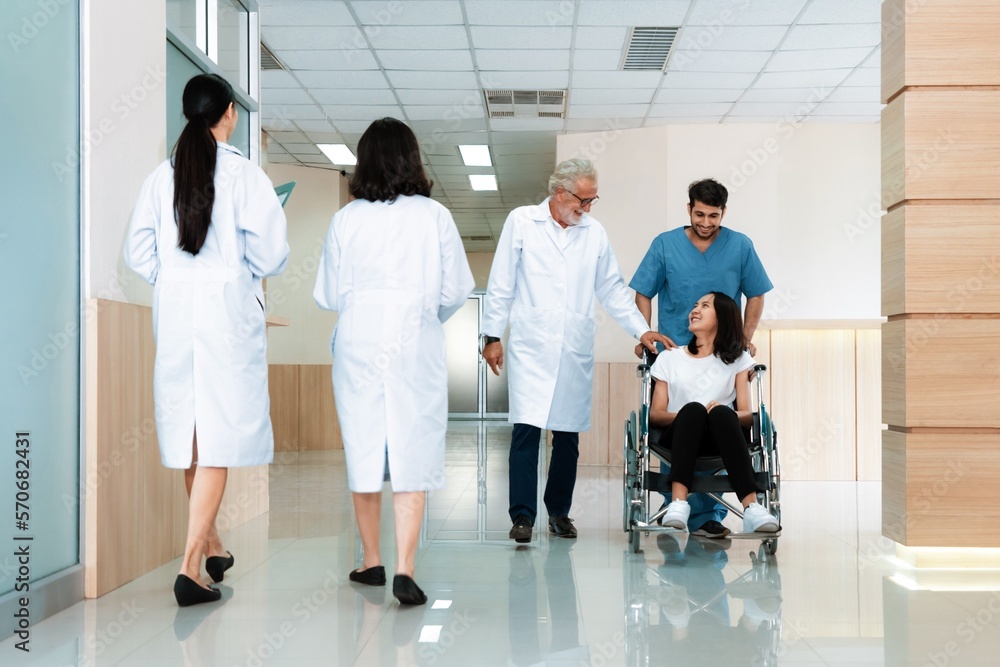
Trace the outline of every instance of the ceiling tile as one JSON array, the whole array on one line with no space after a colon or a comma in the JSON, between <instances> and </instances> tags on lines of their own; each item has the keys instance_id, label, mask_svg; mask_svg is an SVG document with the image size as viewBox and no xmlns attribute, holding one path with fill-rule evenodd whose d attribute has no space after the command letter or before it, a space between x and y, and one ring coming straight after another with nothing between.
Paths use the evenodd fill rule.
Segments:
<instances>
[{"instance_id":1,"label":"ceiling tile","mask_svg":"<svg viewBox=\"0 0 1000 667\"><path fill-rule=\"evenodd\" d=\"M288 71L282 70L262 70L260 82L262 88L300 88L300 84L296 81Z\"/></svg>"},{"instance_id":2,"label":"ceiling tile","mask_svg":"<svg viewBox=\"0 0 1000 667\"><path fill-rule=\"evenodd\" d=\"M347 48L348 49L360 49L367 48L367 44L361 31L355 26L332 27L328 26L267 26L261 25L261 37L265 44L274 52L282 50L306 50Z\"/></svg>"},{"instance_id":3,"label":"ceiling tile","mask_svg":"<svg viewBox=\"0 0 1000 667\"><path fill-rule=\"evenodd\" d=\"M325 88L329 89L342 88L388 89L386 78L380 70L364 70L356 71L344 70L342 71L304 71L296 72L296 76L307 88Z\"/></svg>"},{"instance_id":4,"label":"ceiling tile","mask_svg":"<svg viewBox=\"0 0 1000 667\"><path fill-rule=\"evenodd\" d=\"M742 102L735 105L730 112L730 116L754 116L783 117L787 116L795 118L807 111L810 107L800 102Z\"/></svg>"},{"instance_id":5,"label":"ceiling tile","mask_svg":"<svg viewBox=\"0 0 1000 667\"><path fill-rule=\"evenodd\" d=\"M466 0L465 6L470 26L484 25L507 26L511 25L544 26L572 26L574 10L573 3L562 0L506 0L499 2L492 0Z\"/></svg>"},{"instance_id":6,"label":"ceiling tile","mask_svg":"<svg viewBox=\"0 0 1000 667\"><path fill-rule=\"evenodd\" d=\"M464 24L461 26L383 26L376 30L368 31L368 37L373 47L377 49L390 49L397 50L412 49L416 50L431 49L453 49L468 50L469 42Z\"/></svg>"},{"instance_id":7,"label":"ceiling tile","mask_svg":"<svg viewBox=\"0 0 1000 667\"><path fill-rule=\"evenodd\" d=\"M604 71L574 71L573 76L573 86L592 88L617 88L622 87L633 88L654 87L658 85L663 75L659 70L650 72L644 71L616 71L612 72Z\"/></svg>"},{"instance_id":8,"label":"ceiling tile","mask_svg":"<svg viewBox=\"0 0 1000 667\"><path fill-rule=\"evenodd\" d=\"M825 99L826 102L880 102L881 98L881 86L859 87L853 87L841 86Z\"/></svg>"},{"instance_id":9,"label":"ceiling tile","mask_svg":"<svg viewBox=\"0 0 1000 667\"><path fill-rule=\"evenodd\" d=\"M421 0L421 2L387 2L383 0L352 0L351 4L363 25L371 26L370 32L379 26L394 25L463 25L463 19L460 2L456 0Z\"/></svg>"},{"instance_id":10,"label":"ceiling tile","mask_svg":"<svg viewBox=\"0 0 1000 667\"><path fill-rule=\"evenodd\" d=\"M306 91L300 88L277 88L273 89L264 89L261 93L261 103L270 105L277 104L312 104L313 102Z\"/></svg>"},{"instance_id":11,"label":"ceiling tile","mask_svg":"<svg viewBox=\"0 0 1000 667\"><path fill-rule=\"evenodd\" d=\"M627 41L629 31L627 27L621 26L598 27L594 26L580 26L576 28L574 46L578 49L616 49L623 50Z\"/></svg>"},{"instance_id":12,"label":"ceiling tile","mask_svg":"<svg viewBox=\"0 0 1000 667\"><path fill-rule=\"evenodd\" d=\"M486 118L464 118L458 116L443 120L413 120L408 122L409 126L420 136L423 132L428 135L427 139L432 139L438 142L435 138L440 137L442 142L446 132L470 132L485 131L487 127Z\"/></svg>"},{"instance_id":13,"label":"ceiling tile","mask_svg":"<svg viewBox=\"0 0 1000 667\"><path fill-rule=\"evenodd\" d=\"M771 52L759 51L736 51L680 50L673 53L669 60L667 68L668 73L680 71L693 72L718 72L722 73L739 72L748 72L755 73L760 72L771 56Z\"/></svg>"},{"instance_id":14,"label":"ceiling tile","mask_svg":"<svg viewBox=\"0 0 1000 667\"><path fill-rule=\"evenodd\" d=\"M322 155L321 151L312 143L286 143L282 142L282 145L289 153L297 155Z\"/></svg>"},{"instance_id":15,"label":"ceiling tile","mask_svg":"<svg viewBox=\"0 0 1000 667\"><path fill-rule=\"evenodd\" d=\"M776 52L767 67L767 72L794 72L815 70L851 69L858 66L871 52L871 48L863 47L859 48L829 49L800 50L796 51L783 50Z\"/></svg>"},{"instance_id":16,"label":"ceiling tile","mask_svg":"<svg viewBox=\"0 0 1000 667\"><path fill-rule=\"evenodd\" d=\"M805 87L822 89L827 87L831 88L840 84L851 71L850 69L835 69L833 70L818 70L802 72L766 72L762 74L755 84L755 88L786 88Z\"/></svg>"},{"instance_id":17,"label":"ceiling tile","mask_svg":"<svg viewBox=\"0 0 1000 667\"><path fill-rule=\"evenodd\" d=\"M378 69L378 64L369 50L353 49L329 49L325 50L291 50L275 51L275 56L291 70L367 70Z\"/></svg>"},{"instance_id":18,"label":"ceiling tile","mask_svg":"<svg viewBox=\"0 0 1000 667\"><path fill-rule=\"evenodd\" d=\"M877 23L860 24L804 25L797 25L792 28L782 45L782 49L797 50L835 48L875 47L881 42L881 25Z\"/></svg>"},{"instance_id":19,"label":"ceiling tile","mask_svg":"<svg viewBox=\"0 0 1000 667\"><path fill-rule=\"evenodd\" d=\"M480 72L483 89L566 89L569 84L569 71L548 72L544 71L492 71L488 72Z\"/></svg>"},{"instance_id":20,"label":"ceiling tile","mask_svg":"<svg viewBox=\"0 0 1000 667\"><path fill-rule=\"evenodd\" d=\"M569 69L569 50L498 50L476 49L476 59L478 67L481 71L537 70L548 71Z\"/></svg>"},{"instance_id":21,"label":"ceiling tile","mask_svg":"<svg viewBox=\"0 0 1000 667\"><path fill-rule=\"evenodd\" d=\"M582 118L567 119L566 126L566 130L574 132L592 132L608 130L609 129L607 120ZM616 120L617 129L630 129L639 127L642 119L632 119L625 118Z\"/></svg>"},{"instance_id":22,"label":"ceiling tile","mask_svg":"<svg viewBox=\"0 0 1000 667\"><path fill-rule=\"evenodd\" d=\"M483 104L483 96L480 90L474 89L441 90L424 88L410 89L397 88L396 93L403 104L426 104L455 105L463 107Z\"/></svg>"},{"instance_id":23,"label":"ceiling tile","mask_svg":"<svg viewBox=\"0 0 1000 667\"><path fill-rule=\"evenodd\" d=\"M813 0L799 20L799 24L858 23L881 23L881 0ZM914 4L919 6L919 2Z\"/></svg>"},{"instance_id":24,"label":"ceiling tile","mask_svg":"<svg viewBox=\"0 0 1000 667\"><path fill-rule=\"evenodd\" d=\"M412 71L395 70L397 71L387 71L386 75L393 86L397 88L453 89L474 89L478 87L478 83L475 74L471 72Z\"/></svg>"},{"instance_id":25,"label":"ceiling tile","mask_svg":"<svg viewBox=\"0 0 1000 667\"><path fill-rule=\"evenodd\" d=\"M459 110L453 105L444 106L432 105L406 105L406 111L407 117L411 120L439 120L443 123L448 123L456 118L468 119L481 118L485 117L485 112L482 105L478 107L464 107Z\"/></svg>"},{"instance_id":26,"label":"ceiling tile","mask_svg":"<svg viewBox=\"0 0 1000 667\"><path fill-rule=\"evenodd\" d=\"M330 88L311 88L310 91L315 99L322 104L356 105L361 104L374 105L387 104L392 105L398 102L390 89Z\"/></svg>"},{"instance_id":27,"label":"ceiling tile","mask_svg":"<svg viewBox=\"0 0 1000 667\"><path fill-rule=\"evenodd\" d=\"M277 142L282 144L287 143L303 143L308 141L307 137L302 132L280 131L272 131L268 130L268 135Z\"/></svg>"},{"instance_id":28,"label":"ceiling tile","mask_svg":"<svg viewBox=\"0 0 1000 667\"><path fill-rule=\"evenodd\" d=\"M402 109L396 105L324 105L323 109L335 125L340 121L347 120L366 120L370 121L387 116L397 118L402 118Z\"/></svg>"},{"instance_id":29,"label":"ceiling tile","mask_svg":"<svg viewBox=\"0 0 1000 667\"><path fill-rule=\"evenodd\" d=\"M816 101L825 97L825 94L818 96L816 90L804 87L783 89L779 88L769 88L763 89L755 88L747 91L740 100L747 102L769 102L773 103L788 102L795 102L800 103L808 101Z\"/></svg>"},{"instance_id":30,"label":"ceiling tile","mask_svg":"<svg viewBox=\"0 0 1000 667\"><path fill-rule=\"evenodd\" d=\"M466 50L378 50L377 54L385 70L419 70L442 71L472 71L471 53Z\"/></svg>"},{"instance_id":31,"label":"ceiling tile","mask_svg":"<svg viewBox=\"0 0 1000 667\"><path fill-rule=\"evenodd\" d=\"M322 120L325 116L318 106L312 104L307 105L271 105L262 107L262 114L270 118L285 118L293 120Z\"/></svg>"},{"instance_id":32,"label":"ceiling tile","mask_svg":"<svg viewBox=\"0 0 1000 667\"><path fill-rule=\"evenodd\" d=\"M486 26L471 26L470 30L473 46L478 49L570 49L572 36L572 29L568 27L508 27Z\"/></svg>"},{"instance_id":33,"label":"ceiling tile","mask_svg":"<svg viewBox=\"0 0 1000 667\"><path fill-rule=\"evenodd\" d=\"M693 26L724 26L731 25L754 26L789 26L799 13L808 0L770 0L752 3L748 0L728 0L730 1L708 2L701 1L696 3L686 23Z\"/></svg>"},{"instance_id":34,"label":"ceiling tile","mask_svg":"<svg viewBox=\"0 0 1000 667\"><path fill-rule=\"evenodd\" d=\"M354 18L342 2L317 2L313 0L283 0L278 4L272 0L261 3L259 10L260 22L262 26L352 26L356 25Z\"/></svg>"},{"instance_id":35,"label":"ceiling tile","mask_svg":"<svg viewBox=\"0 0 1000 667\"><path fill-rule=\"evenodd\" d=\"M649 115L650 118L699 116L700 115L711 116L720 116L728 111L733 106L729 103L679 103L675 104L656 104L651 107Z\"/></svg>"},{"instance_id":36,"label":"ceiling tile","mask_svg":"<svg viewBox=\"0 0 1000 667\"><path fill-rule=\"evenodd\" d=\"M362 120L334 120L334 125L340 132L344 134L345 141L350 145L354 145L360 137L360 134L366 131L374 118ZM350 133L357 133L357 137L351 135Z\"/></svg>"},{"instance_id":37,"label":"ceiling tile","mask_svg":"<svg viewBox=\"0 0 1000 667\"><path fill-rule=\"evenodd\" d=\"M644 0L591 0L579 4L578 25L607 26L680 26L685 17L692 0L659 0L655 2Z\"/></svg>"},{"instance_id":38,"label":"ceiling tile","mask_svg":"<svg viewBox=\"0 0 1000 667\"><path fill-rule=\"evenodd\" d=\"M870 87L881 86L881 74L879 68L859 68L844 80L843 86L850 87L857 86Z\"/></svg>"},{"instance_id":39,"label":"ceiling tile","mask_svg":"<svg viewBox=\"0 0 1000 667\"><path fill-rule=\"evenodd\" d=\"M656 103L687 103L734 102L744 94L745 89L684 89L664 88L659 91L656 97Z\"/></svg>"},{"instance_id":40,"label":"ceiling tile","mask_svg":"<svg viewBox=\"0 0 1000 667\"><path fill-rule=\"evenodd\" d=\"M760 50L772 51L780 44L787 31L786 26L755 26L751 27L716 24L708 26L684 26L678 36L674 48L690 50L745 50L749 51Z\"/></svg>"},{"instance_id":41,"label":"ceiling tile","mask_svg":"<svg viewBox=\"0 0 1000 667\"><path fill-rule=\"evenodd\" d=\"M311 134L321 132L334 133L334 127L326 120L303 120L296 123L300 129Z\"/></svg>"},{"instance_id":42,"label":"ceiling tile","mask_svg":"<svg viewBox=\"0 0 1000 667\"><path fill-rule=\"evenodd\" d=\"M497 132L510 131L536 130L541 131L557 131L563 129L564 120L552 118L524 119L518 118L490 118L489 123L490 129Z\"/></svg>"},{"instance_id":43,"label":"ceiling tile","mask_svg":"<svg viewBox=\"0 0 1000 667\"><path fill-rule=\"evenodd\" d=\"M604 119L613 118L642 118L649 108L649 104L615 104L581 105L570 105L566 118L600 118Z\"/></svg>"},{"instance_id":44,"label":"ceiling tile","mask_svg":"<svg viewBox=\"0 0 1000 667\"><path fill-rule=\"evenodd\" d=\"M721 114L713 116L707 115L702 115L682 117L665 117L655 118L651 117L646 120L644 127L653 127L667 125L698 124L717 124L721 122L722 118Z\"/></svg>"},{"instance_id":45,"label":"ceiling tile","mask_svg":"<svg viewBox=\"0 0 1000 667\"><path fill-rule=\"evenodd\" d=\"M604 104L608 103L631 104L646 104L651 103L655 88L630 89L626 88L612 90L602 89L578 88L574 87L569 93L569 104Z\"/></svg>"},{"instance_id":46,"label":"ceiling tile","mask_svg":"<svg viewBox=\"0 0 1000 667\"><path fill-rule=\"evenodd\" d=\"M812 115L819 116L879 116L883 105L877 101L867 103L861 102L825 102L819 105L813 110Z\"/></svg>"},{"instance_id":47,"label":"ceiling tile","mask_svg":"<svg viewBox=\"0 0 1000 667\"><path fill-rule=\"evenodd\" d=\"M724 73L720 72L714 73L673 71L666 74L663 83L663 88L681 88L685 89L704 88L722 89L727 88L746 88L753 82L757 75L753 73L742 73L736 72Z\"/></svg>"},{"instance_id":48,"label":"ceiling tile","mask_svg":"<svg viewBox=\"0 0 1000 667\"><path fill-rule=\"evenodd\" d=\"M622 59L623 53L622 49L617 49L611 50L607 49L597 50L577 48L573 55L573 67L577 70L618 70Z\"/></svg>"}]
</instances>

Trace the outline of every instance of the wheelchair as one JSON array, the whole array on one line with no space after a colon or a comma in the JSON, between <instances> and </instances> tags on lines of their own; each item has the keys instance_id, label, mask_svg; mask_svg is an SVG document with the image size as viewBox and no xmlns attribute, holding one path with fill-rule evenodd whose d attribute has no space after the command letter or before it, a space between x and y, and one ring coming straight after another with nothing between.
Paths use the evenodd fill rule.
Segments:
<instances>
[{"instance_id":1,"label":"wheelchair","mask_svg":"<svg viewBox=\"0 0 1000 667\"><path fill-rule=\"evenodd\" d=\"M658 444L658 431L650 429L649 418L653 381L650 372L652 361L650 353L644 349L642 361L637 368L637 375L641 380L641 402L638 412L632 411L624 424L623 469L623 529L628 535L632 553L640 552L641 533L664 532L678 532L677 529L658 525L666 511L665 506L654 512L650 511L651 495L656 492L669 494L671 489L669 478L670 449ZM754 411L748 441L754 474L758 489L758 501L781 523L780 493L780 467L777 443L777 433L763 399L763 376L766 371L766 365L756 364L752 370L751 406ZM721 457L698 457L691 492L707 494L742 519L743 515L741 504L732 504L721 496L733 490ZM760 533L732 532L728 538L762 539L762 549L768 554L776 553L778 532ZM652 455L659 460L662 473L650 469Z\"/></svg>"}]
</instances>

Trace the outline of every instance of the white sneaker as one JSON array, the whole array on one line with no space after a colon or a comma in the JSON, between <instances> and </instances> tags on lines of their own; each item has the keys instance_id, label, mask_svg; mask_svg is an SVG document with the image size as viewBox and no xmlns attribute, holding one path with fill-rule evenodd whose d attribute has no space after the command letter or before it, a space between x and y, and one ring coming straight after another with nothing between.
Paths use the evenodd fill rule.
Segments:
<instances>
[{"instance_id":1,"label":"white sneaker","mask_svg":"<svg viewBox=\"0 0 1000 667\"><path fill-rule=\"evenodd\" d=\"M777 532L779 528L779 524L776 518L769 513L761 504L754 502L749 505L744 511L743 521L744 527L744 532L766 532L770 533Z\"/></svg>"},{"instance_id":2,"label":"white sneaker","mask_svg":"<svg viewBox=\"0 0 1000 667\"><path fill-rule=\"evenodd\" d=\"M662 516L662 525L680 530L687 531L687 523L690 516L690 506L688 502L684 500L673 500L667 507L666 513Z\"/></svg>"}]
</instances>

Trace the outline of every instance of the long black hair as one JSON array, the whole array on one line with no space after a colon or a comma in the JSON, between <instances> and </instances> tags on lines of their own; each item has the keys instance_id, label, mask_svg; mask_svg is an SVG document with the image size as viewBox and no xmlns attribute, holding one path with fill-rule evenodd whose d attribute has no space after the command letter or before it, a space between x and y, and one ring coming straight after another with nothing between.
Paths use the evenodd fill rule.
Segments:
<instances>
[{"instance_id":1,"label":"long black hair","mask_svg":"<svg viewBox=\"0 0 1000 667\"><path fill-rule=\"evenodd\" d=\"M394 201L397 196L423 195L428 198L433 184L427 177L423 166L418 142L412 130L405 123L390 117L375 120L363 134L358 144L358 161L349 185L349 192L356 198L371 201Z\"/></svg>"},{"instance_id":2,"label":"long black hair","mask_svg":"<svg viewBox=\"0 0 1000 667\"><path fill-rule=\"evenodd\" d=\"M731 364L741 356L745 347L742 319L739 308L735 301L725 293L714 291L709 293L714 296L714 306L717 322L717 331L714 343L714 354L727 364ZM698 349L696 337L692 337L688 345L689 352L693 355L697 355Z\"/></svg>"},{"instance_id":3,"label":"long black hair","mask_svg":"<svg viewBox=\"0 0 1000 667\"><path fill-rule=\"evenodd\" d=\"M188 81L183 92L183 113L188 120L174 148L174 185L173 210L178 229L178 247L193 255L197 255L204 243L208 233L215 196L214 181L217 153L217 142L211 130L220 120L234 100L233 88L226 80L215 74L199 74Z\"/></svg>"}]
</instances>

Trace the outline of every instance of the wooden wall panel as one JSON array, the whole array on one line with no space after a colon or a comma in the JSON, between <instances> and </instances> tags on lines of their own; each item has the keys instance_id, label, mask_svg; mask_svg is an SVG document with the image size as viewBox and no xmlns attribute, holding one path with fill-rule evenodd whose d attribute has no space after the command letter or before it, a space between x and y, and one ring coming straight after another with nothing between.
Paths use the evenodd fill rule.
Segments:
<instances>
[{"instance_id":1,"label":"wooden wall panel","mask_svg":"<svg viewBox=\"0 0 1000 667\"><path fill-rule=\"evenodd\" d=\"M993 85L1000 81L1000 59L996 58L996 36L1000 30L1000 14L996 10L996 0L923 0L917 4L912 0L884 0L882 7L883 26L882 91L883 102L905 86L960 86Z\"/></svg>"},{"instance_id":2,"label":"wooden wall panel","mask_svg":"<svg viewBox=\"0 0 1000 667\"><path fill-rule=\"evenodd\" d=\"M641 380L635 373L639 362L637 358L635 363L623 362L609 364L610 399L608 404L609 420L609 463L617 469L623 465L624 423L632 411L638 411L641 401Z\"/></svg>"},{"instance_id":3,"label":"wooden wall panel","mask_svg":"<svg viewBox=\"0 0 1000 667\"><path fill-rule=\"evenodd\" d=\"M88 406L85 451L85 480L81 491L85 526L85 595L90 599L104 594L168 562L183 552L187 523L188 504L181 471L161 467L155 424L152 378L154 351L150 308L115 301L95 300L88 301L88 330L86 400ZM232 471L224 498L225 531L268 510L267 466Z\"/></svg>"},{"instance_id":4,"label":"wooden wall panel","mask_svg":"<svg viewBox=\"0 0 1000 667\"><path fill-rule=\"evenodd\" d=\"M1000 161L1000 90L911 90L902 93L882 111L882 172L883 204L885 208L904 200L917 200L1000 199L1000 180L996 176L996 166Z\"/></svg>"},{"instance_id":5,"label":"wooden wall panel","mask_svg":"<svg viewBox=\"0 0 1000 667\"><path fill-rule=\"evenodd\" d=\"M995 483L1000 477L1000 432L988 434L981 433L936 431L927 433L886 432L886 475L883 482L883 534L911 547L927 546L1000 547L1000 487Z\"/></svg>"},{"instance_id":6,"label":"wooden wall panel","mask_svg":"<svg viewBox=\"0 0 1000 667\"><path fill-rule=\"evenodd\" d=\"M1000 393L1000 319L963 319L928 316L887 323L884 328L886 336L891 336L886 348L889 359L883 359L884 413L888 424L902 427L1000 428L1000 412L996 408L997 397Z\"/></svg>"},{"instance_id":7,"label":"wooden wall panel","mask_svg":"<svg viewBox=\"0 0 1000 667\"><path fill-rule=\"evenodd\" d=\"M772 399L772 412L779 435L783 477L788 480L854 480L856 476L856 415L855 330L804 331L788 330L772 330L771 335L772 382L774 387Z\"/></svg>"},{"instance_id":8,"label":"wooden wall panel","mask_svg":"<svg viewBox=\"0 0 1000 667\"><path fill-rule=\"evenodd\" d=\"M1000 313L1000 205L968 203L929 206L923 205L904 205L888 213L883 222L883 315L907 313Z\"/></svg>"},{"instance_id":9,"label":"wooden wall panel","mask_svg":"<svg viewBox=\"0 0 1000 667\"><path fill-rule=\"evenodd\" d=\"M331 365L299 365L300 382L298 395L299 419L299 451L343 449L341 433L337 416L332 384Z\"/></svg>"},{"instance_id":10,"label":"wooden wall panel","mask_svg":"<svg viewBox=\"0 0 1000 667\"><path fill-rule=\"evenodd\" d=\"M754 335L752 341L756 348L756 354L753 356L756 362L766 365L768 369L763 376L762 387L763 399L768 410L773 412L771 400L771 382L772 376L771 353L771 331L766 329L758 329Z\"/></svg>"},{"instance_id":11,"label":"wooden wall panel","mask_svg":"<svg viewBox=\"0 0 1000 667\"><path fill-rule=\"evenodd\" d=\"M270 409L276 452L299 451L299 392L300 388L299 365L270 364L268 368L269 381Z\"/></svg>"},{"instance_id":12,"label":"wooden wall panel","mask_svg":"<svg viewBox=\"0 0 1000 667\"><path fill-rule=\"evenodd\" d=\"M856 331L856 372L857 466L857 480L881 480L882 409L881 390L881 333L879 329L861 329Z\"/></svg>"},{"instance_id":13,"label":"wooden wall panel","mask_svg":"<svg viewBox=\"0 0 1000 667\"><path fill-rule=\"evenodd\" d=\"M593 378L593 387L590 431L580 434L579 456L578 465L607 465L609 444L608 421L609 388L608 369L608 363L595 363Z\"/></svg>"}]
</instances>

